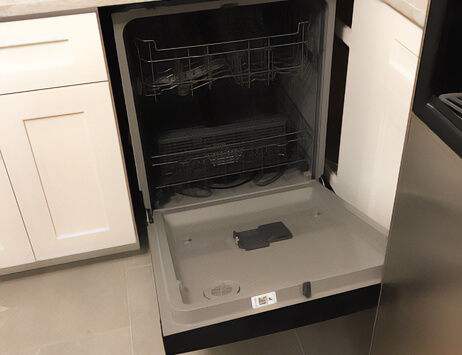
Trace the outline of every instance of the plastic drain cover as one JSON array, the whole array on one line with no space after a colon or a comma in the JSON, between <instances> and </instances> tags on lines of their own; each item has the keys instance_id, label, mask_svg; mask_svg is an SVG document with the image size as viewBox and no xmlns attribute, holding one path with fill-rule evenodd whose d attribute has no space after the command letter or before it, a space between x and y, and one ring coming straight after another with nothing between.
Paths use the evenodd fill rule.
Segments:
<instances>
[{"instance_id":1,"label":"plastic drain cover","mask_svg":"<svg viewBox=\"0 0 462 355\"><path fill-rule=\"evenodd\" d=\"M270 246L270 243L278 241L292 238L292 234L288 228L281 222L268 223L270 224L260 225L257 229L245 230L247 231L238 232L234 231L233 234L234 239L239 248L244 249L247 251L261 248Z\"/></svg>"},{"instance_id":2,"label":"plastic drain cover","mask_svg":"<svg viewBox=\"0 0 462 355\"><path fill-rule=\"evenodd\" d=\"M233 281L225 280L227 281L221 281L211 285L203 291L204 296L209 299L213 299L220 298L225 296L237 294L240 290L240 286L237 282Z\"/></svg>"}]
</instances>

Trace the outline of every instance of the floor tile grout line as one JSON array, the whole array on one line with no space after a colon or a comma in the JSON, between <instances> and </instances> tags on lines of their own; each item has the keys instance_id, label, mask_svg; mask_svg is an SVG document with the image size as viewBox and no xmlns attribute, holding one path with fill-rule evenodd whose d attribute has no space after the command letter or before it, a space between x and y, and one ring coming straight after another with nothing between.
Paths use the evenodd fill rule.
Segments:
<instances>
[{"instance_id":1,"label":"floor tile grout line","mask_svg":"<svg viewBox=\"0 0 462 355\"><path fill-rule=\"evenodd\" d=\"M296 328L295 330L294 328L296 338L299 345L301 351L303 355L307 355L306 354L301 343L301 341L299 337L299 335Z\"/></svg>"},{"instance_id":2,"label":"floor tile grout line","mask_svg":"<svg viewBox=\"0 0 462 355\"><path fill-rule=\"evenodd\" d=\"M126 269L129 270L137 269L142 268L147 266L151 266L152 268L152 263L145 263L147 264L142 264L130 266L126 266Z\"/></svg>"},{"instance_id":3,"label":"floor tile grout line","mask_svg":"<svg viewBox=\"0 0 462 355\"><path fill-rule=\"evenodd\" d=\"M132 355L135 355L134 350L133 336L132 321L132 314L130 304L130 295L128 281L128 277L127 260L124 260L125 281L126 289L126 295L128 314L129 322L130 342Z\"/></svg>"}]
</instances>

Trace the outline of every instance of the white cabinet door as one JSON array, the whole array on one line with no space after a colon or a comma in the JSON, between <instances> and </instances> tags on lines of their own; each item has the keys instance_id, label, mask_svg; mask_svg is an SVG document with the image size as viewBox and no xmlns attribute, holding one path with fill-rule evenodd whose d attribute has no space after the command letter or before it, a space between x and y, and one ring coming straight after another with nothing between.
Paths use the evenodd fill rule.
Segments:
<instances>
[{"instance_id":1,"label":"white cabinet door","mask_svg":"<svg viewBox=\"0 0 462 355\"><path fill-rule=\"evenodd\" d=\"M137 243L115 118L108 83L104 82L91 84L0 96L0 147L37 260L42 260L125 245Z\"/></svg>"},{"instance_id":2,"label":"white cabinet door","mask_svg":"<svg viewBox=\"0 0 462 355\"><path fill-rule=\"evenodd\" d=\"M337 182L333 189L338 195L386 228L389 228L391 218L409 113L422 35L422 29L384 3L378 0L355 0L353 22L349 43L350 47L337 178Z\"/></svg>"},{"instance_id":3,"label":"white cabinet door","mask_svg":"<svg viewBox=\"0 0 462 355\"><path fill-rule=\"evenodd\" d=\"M19 265L35 262L35 258L31 247L13 191L9 179L0 151L0 268L4 268Z\"/></svg>"},{"instance_id":4,"label":"white cabinet door","mask_svg":"<svg viewBox=\"0 0 462 355\"><path fill-rule=\"evenodd\" d=\"M3 94L94 82L107 80L107 74L96 12L72 15L0 23L0 94Z\"/></svg>"}]
</instances>

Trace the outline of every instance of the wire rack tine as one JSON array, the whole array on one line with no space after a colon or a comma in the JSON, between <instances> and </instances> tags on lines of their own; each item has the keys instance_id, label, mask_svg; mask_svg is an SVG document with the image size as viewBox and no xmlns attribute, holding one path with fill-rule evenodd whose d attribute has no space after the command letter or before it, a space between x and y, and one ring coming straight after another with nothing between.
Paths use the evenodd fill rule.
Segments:
<instances>
[{"instance_id":1,"label":"wire rack tine","mask_svg":"<svg viewBox=\"0 0 462 355\"><path fill-rule=\"evenodd\" d=\"M247 80L248 88L252 87L251 86L251 68L252 64L251 59L250 42L250 40L248 40L247 43L247 62L248 60L247 67Z\"/></svg>"}]
</instances>

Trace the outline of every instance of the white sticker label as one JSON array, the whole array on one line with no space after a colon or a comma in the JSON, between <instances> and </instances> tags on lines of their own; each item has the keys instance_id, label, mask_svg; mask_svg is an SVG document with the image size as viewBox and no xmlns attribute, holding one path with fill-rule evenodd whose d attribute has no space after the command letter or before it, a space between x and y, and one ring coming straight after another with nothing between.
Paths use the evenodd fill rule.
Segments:
<instances>
[{"instance_id":1,"label":"white sticker label","mask_svg":"<svg viewBox=\"0 0 462 355\"><path fill-rule=\"evenodd\" d=\"M255 309L273 304L277 303L276 293L274 292L271 292L260 295L251 297L252 307Z\"/></svg>"}]
</instances>

